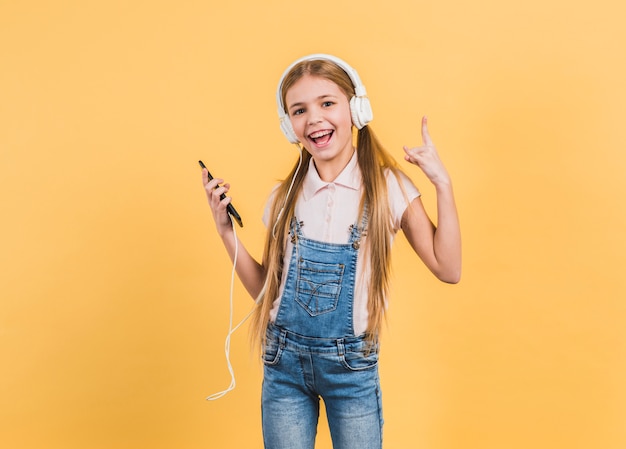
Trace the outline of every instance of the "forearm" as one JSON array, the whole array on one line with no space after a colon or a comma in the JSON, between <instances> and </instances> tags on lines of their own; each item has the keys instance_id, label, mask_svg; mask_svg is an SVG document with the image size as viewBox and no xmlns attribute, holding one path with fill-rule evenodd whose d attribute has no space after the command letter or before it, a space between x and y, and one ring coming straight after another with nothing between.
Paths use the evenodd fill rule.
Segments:
<instances>
[{"instance_id":1,"label":"forearm","mask_svg":"<svg viewBox=\"0 0 626 449\"><path fill-rule=\"evenodd\" d=\"M244 287L254 300L256 299L262 290L265 280L265 268L253 258L239 239L236 237L235 233L231 231L221 235L222 240L232 263L235 263L235 253L237 250L236 272Z\"/></svg>"},{"instance_id":2,"label":"forearm","mask_svg":"<svg viewBox=\"0 0 626 449\"><path fill-rule=\"evenodd\" d=\"M461 237L459 220L453 192L452 184L449 182L440 183L435 185L437 196L437 225L435 231L433 245L435 258L436 258L438 270L437 276L443 281L451 283L455 283L459 282L461 275Z\"/></svg>"}]
</instances>

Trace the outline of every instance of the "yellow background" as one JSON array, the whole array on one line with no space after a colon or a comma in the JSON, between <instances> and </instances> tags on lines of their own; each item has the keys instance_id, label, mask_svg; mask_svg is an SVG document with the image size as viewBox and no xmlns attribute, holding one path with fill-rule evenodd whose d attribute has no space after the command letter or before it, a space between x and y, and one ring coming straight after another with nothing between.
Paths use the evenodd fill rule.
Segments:
<instances>
[{"instance_id":1,"label":"yellow background","mask_svg":"<svg viewBox=\"0 0 626 449\"><path fill-rule=\"evenodd\" d=\"M202 157L213 173L232 182L231 195L246 224L239 234L252 252L260 257L264 230L260 219L267 194L297 156L278 130L274 92L280 74L292 60L314 51L336 54L357 68L374 104L373 128L391 152L401 160L403 144L420 144L419 118L428 114L431 134L454 180L464 239L464 278L458 286L437 283L411 252L403 237L397 238L394 256L394 293L381 357L386 448L471 449L622 449L626 447L626 197L626 9L619 0L583 2L532 0L522 2L442 0L432 1L153 1L1 0L0 19L0 446L9 449L261 448L259 399L262 368L248 348L246 327L233 338L232 353L238 388L216 403L203 398L228 386L229 378L222 345L227 330L230 265L214 229L196 161ZM422 191L427 209L434 212L434 192L418 168L405 167ZM244 316L252 305L238 281L235 285L236 319ZM331 448L325 423L321 425L318 448Z\"/></svg>"}]
</instances>

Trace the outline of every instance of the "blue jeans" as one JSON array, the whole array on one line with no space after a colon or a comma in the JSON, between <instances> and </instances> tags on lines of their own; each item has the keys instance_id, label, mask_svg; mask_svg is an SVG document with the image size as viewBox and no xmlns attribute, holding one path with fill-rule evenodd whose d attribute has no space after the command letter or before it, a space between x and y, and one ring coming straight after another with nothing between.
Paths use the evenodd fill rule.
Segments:
<instances>
[{"instance_id":1,"label":"blue jeans","mask_svg":"<svg viewBox=\"0 0 626 449\"><path fill-rule=\"evenodd\" d=\"M378 371L378 347L368 349L368 344L360 337L349 337L334 339L302 336L270 324L267 333L267 343L264 355L264 377L262 393L262 417L265 449L313 449L317 430L320 397L324 400L334 449L380 449L382 445L382 412L381 395Z\"/></svg>"}]
</instances>

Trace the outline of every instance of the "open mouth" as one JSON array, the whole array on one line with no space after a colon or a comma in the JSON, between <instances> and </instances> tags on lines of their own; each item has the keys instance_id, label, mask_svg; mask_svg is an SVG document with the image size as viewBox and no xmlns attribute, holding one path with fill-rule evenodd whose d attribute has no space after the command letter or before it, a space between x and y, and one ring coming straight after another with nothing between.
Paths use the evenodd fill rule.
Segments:
<instances>
[{"instance_id":1,"label":"open mouth","mask_svg":"<svg viewBox=\"0 0 626 449\"><path fill-rule=\"evenodd\" d=\"M329 130L320 130L322 131L317 131L313 133L308 136L309 138L315 145L320 146L327 144L330 140L334 132L335 131Z\"/></svg>"}]
</instances>

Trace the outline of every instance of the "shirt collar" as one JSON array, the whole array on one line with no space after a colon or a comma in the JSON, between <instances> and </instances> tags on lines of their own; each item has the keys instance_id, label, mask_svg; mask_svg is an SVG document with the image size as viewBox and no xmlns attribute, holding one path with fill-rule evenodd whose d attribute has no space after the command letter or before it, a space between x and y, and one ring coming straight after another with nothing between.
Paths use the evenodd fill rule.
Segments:
<instances>
[{"instance_id":1,"label":"shirt collar","mask_svg":"<svg viewBox=\"0 0 626 449\"><path fill-rule=\"evenodd\" d=\"M326 182L321 179L315 167L312 157L309 163L308 171L303 183L303 198L306 201L313 197L316 193L325 188L330 184L340 185L353 190L359 190L361 185L362 177L357 161L356 150L347 165L341 172L333 182Z\"/></svg>"}]
</instances>

